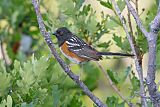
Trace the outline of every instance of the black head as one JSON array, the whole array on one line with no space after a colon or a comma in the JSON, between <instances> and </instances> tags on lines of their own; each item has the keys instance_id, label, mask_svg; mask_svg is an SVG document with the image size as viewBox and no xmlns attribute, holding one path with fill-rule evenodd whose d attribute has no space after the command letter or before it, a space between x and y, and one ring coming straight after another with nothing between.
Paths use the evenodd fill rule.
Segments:
<instances>
[{"instance_id":1,"label":"black head","mask_svg":"<svg viewBox=\"0 0 160 107\"><path fill-rule=\"evenodd\" d=\"M59 28L52 34L55 35L58 40L58 44L61 45L65 40L69 38L72 34L66 27L63 27Z\"/></svg>"}]
</instances>

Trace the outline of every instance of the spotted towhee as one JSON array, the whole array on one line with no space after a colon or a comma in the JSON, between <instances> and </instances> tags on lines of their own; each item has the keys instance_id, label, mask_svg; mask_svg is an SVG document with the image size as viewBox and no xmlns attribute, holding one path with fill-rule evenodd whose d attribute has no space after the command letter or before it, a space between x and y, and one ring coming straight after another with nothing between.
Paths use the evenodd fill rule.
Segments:
<instances>
[{"instance_id":1,"label":"spotted towhee","mask_svg":"<svg viewBox=\"0 0 160 107\"><path fill-rule=\"evenodd\" d=\"M53 35L55 35L58 40L58 44L62 53L63 53L65 57L66 57L72 61L78 64L83 63L81 62L91 61L89 60L100 61L98 60L102 59L102 55L108 55L106 56L110 55L123 56L134 56L130 54L117 53L107 52L99 52L95 49L86 43L81 39L79 38L70 31L65 27L63 27L58 29L57 28L56 32L53 33Z\"/></svg>"}]
</instances>

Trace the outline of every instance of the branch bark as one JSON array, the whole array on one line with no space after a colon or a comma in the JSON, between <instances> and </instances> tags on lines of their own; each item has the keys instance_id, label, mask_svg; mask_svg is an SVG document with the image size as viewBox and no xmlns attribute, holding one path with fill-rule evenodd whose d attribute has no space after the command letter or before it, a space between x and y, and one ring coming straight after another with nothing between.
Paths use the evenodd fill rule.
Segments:
<instances>
[{"instance_id":1,"label":"branch bark","mask_svg":"<svg viewBox=\"0 0 160 107\"><path fill-rule=\"evenodd\" d=\"M139 18L138 15L133 7L129 2L129 0L125 0L127 7L129 8L130 12L133 16L138 26L143 33L146 38L148 42L148 48L149 46L148 55L148 65L147 76L146 81L149 93L150 96L153 103L154 107L160 107L160 92L158 92L156 83L155 82L156 63L156 50L158 33L160 29L160 2L159 4L157 14L152 22L151 21L150 28L150 32L147 32Z\"/></svg>"},{"instance_id":2,"label":"branch bark","mask_svg":"<svg viewBox=\"0 0 160 107\"><path fill-rule=\"evenodd\" d=\"M148 33L144 26L143 25L139 17L139 16L136 11L133 7L129 2L129 0L125 0L127 6L129 10L133 16L138 26L146 38L148 37Z\"/></svg>"},{"instance_id":3,"label":"branch bark","mask_svg":"<svg viewBox=\"0 0 160 107\"><path fill-rule=\"evenodd\" d=\"M60 57L57 52L53 43L50 37L50 35L46 30L42 17L41 12L40 14L39 4L37 0L32 0L32 3L34 7L35 12L36 12L38 24L39 24L39 28L41 33L44 37L45 40L51 51L53 55L60 65L64 71L73 81L77 83L78 86L79 84L79 86L88 97L99 107L108 107L102 102L101 102L99 98L98 98L93 94L92 93L84 83L80 80L78 76L75 75Z\"/></svg>"},{"instance_id":4,"label":"branch bark","mask_svg":"<svg viewBox=\"0 0 160 107\"><path fill-rule=\"evenodd\" d=\"M134 58L136 68L140 81L140 90L141 96L142 94L141 99L142 105L144 105L144 107L147 107L147 102L145 97L142 97L143 96L145 96L145 92L143 80L143 72L142 67L139 61L141 59L139 59L137 51L134 45L132 36L129 34L129 31L125 23L125 20L122 14L121 13L121 12L118 6L115 1L116 0L111 0L112 3L116 12L116 13L119 17L124 29L127 36L127 38L130 44L130 46L134 55L135 55ZM147 33L143 26L140 25L142 24L139 24L143 30L145 34L148 34L148 31Z\"/></svg>"},{"instance_id":5,"label":"branch bark","mask_svg":"<svg viewBox=\"0 0 160 107\"><path fill-rule=\"evenodd\" d=\"M146 80L148 88L149 94L153 103L154 107L160 107L160 92L158 92L158 90L157 86L155 82L156 64L156 51L158 32L160 28L160 12L158 12L156 16L152 22L151 21L150 27L150 31L147 39L149 48L148 53L148 65L147 76Z\"/></svg>"}]
</instances>

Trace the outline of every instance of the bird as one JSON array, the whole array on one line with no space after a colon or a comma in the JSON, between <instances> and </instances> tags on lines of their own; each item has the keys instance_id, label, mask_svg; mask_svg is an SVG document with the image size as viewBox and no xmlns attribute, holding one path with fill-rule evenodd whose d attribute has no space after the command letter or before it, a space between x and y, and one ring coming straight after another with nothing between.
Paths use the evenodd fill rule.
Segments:
<instances>
[{"instance_id":1,"label":"bird","mask_svg":"<svg viewBox=\"0 0 160 107\"><path fill-rule=\"evenodd\" d=\"M52 34L56 36L60 50L64 56L74 63L79 64L83 63L84 62L93 61L97 61L101 60L103 55L108 56L124 56L131 57L135 55L123 53L104 52L100 52L98 51L90 45L74 34L69 30L65 27L60 27L62 28L59 28Z\"/></svg>"}]
</instances>

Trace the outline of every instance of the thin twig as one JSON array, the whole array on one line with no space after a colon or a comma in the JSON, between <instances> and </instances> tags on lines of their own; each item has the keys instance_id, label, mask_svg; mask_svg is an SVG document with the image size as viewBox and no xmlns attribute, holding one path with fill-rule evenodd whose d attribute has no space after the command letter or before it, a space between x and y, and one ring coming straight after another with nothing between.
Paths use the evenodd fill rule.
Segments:
<instances>
[{"instance_id":1,"label":"thin twig","mask_svg":"<svg viewBox=\"0 0 160 107\"><path fill-rule=\"evenodd\" d=\"M136 4L134 0L129 0L134 4Z\"/></svg>"},{"instance_id":2,"label":"thin twig","mask_svg":"<svg viewBox=\"0 0 160 107\"><path fill-rule=\"evenodd\" d=\"M129 10L127 6L128 13L127 17L128 15L128 22L129 28L131 33L130 34L131 37L135 48L136 54L139 60L139 63L142 69L142 57L143 57L141 52L139 46L137 46L136 42L133 31L131 19L131 15ZM136 5L137 4L136 8L137 6L137 12L138 10L138 3L135 4ZM138 2L138 0L135 1Z\"/></svg>"},{"instance_id":3,"label":"thin twig","mask_svg":"<svg viewBox=\"0 0 160 107\"><path fill-rule=\"evenodd\" d=\"M39 28L41 33L44 37L44 38L52 53L55 58L61 66L63 69L66 74L67 72L67 74L73 81L77 83L78 86L79 84L79 86L88 97L90 97L91 100L99 107L107 107L106 105L99 100L99 98L98 98L93 94L92 93L88 88L79 78L79 77L74 74L67 65L60 57L57 52L53 43L50 37L50 35L46 30L42 17L41 12L40 14L39 4L37 0L32 0L32 3L34 7L35 12L36 12L38 24L39 24Z\"/></svg>"},{"instance_id":4,"label":"thin twig","mask_svg":"<svg viewBox=\"0 0 160 107\"><path fill-rule=\"evenodd\" d=\"M128 11L128 15L127 13L128 18L128 22L130 30L132 36L133 38L133 32L131 19L129 9Z\"/></svg>"},{"instance_id":5,"label":"thin twig","mask_svg":"<svg viewBox=\"0 0 160 107\"><path fill-rule=\"evenodd\" d=\"M129 2L129 0L125 0L127 6L129 10L133 16L138 26L139 27L146 38L148 37L148 33L144 26L143 25L136 11L133 7Z\"/></svg>"},{"instance_id":6,"label":"thin twig","mask_svg":"<svg viewBox=\"0 0 160 107\"><path fill-rule=\"evenodd\" d=\"M98 66L101 70L109 82L109 83L114 90L126 104L128 104L129 107L134 107L132 103L126 100L125 98L119 90L112 81L107 73L103 67L99 62L96 62Z\"/></svg>"},{"instance_id":7,"label":"thin twig","mask_svg":"<svg viewBox=\"0 0 160 107\"><path fill-rule=\"evenodd\" d=\"M138 5L138 0L135 1L136 11L139 16Z\"/></svg>"},{"instance_id":8,"label":"thin twig","mask_svg":"<svg viewBox=\"0 0 160 107\"><path fill-rule=\"evenodd\" d=\"M112 3L115 9L116 13L120 19L121 22L126 33L128 41L129 41L130 45L131 48L133 53L135 56L134 57L136 69L140 80L140 89L141 95L145 96L145 91L143 81L143 73L142 66L140 65L138 56L135 48L134 45L132 36L129 34L129 31L125 23L125 20L121 13L121 12L118 6L115 1L116 0L111 0ZM147 107L147 102L145 98L141 97L142 105L144 105L144 107Z\"/></svg>"}]
</instances>

